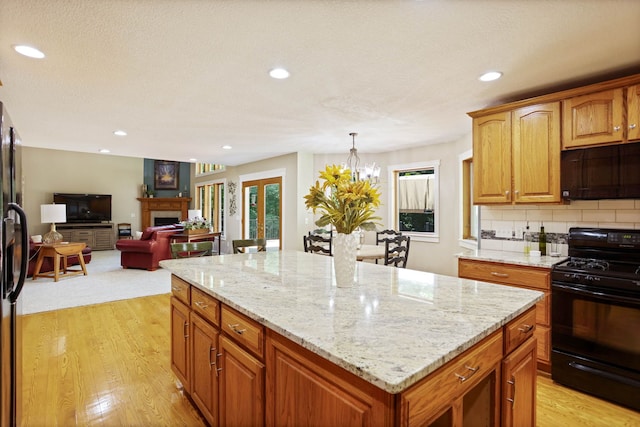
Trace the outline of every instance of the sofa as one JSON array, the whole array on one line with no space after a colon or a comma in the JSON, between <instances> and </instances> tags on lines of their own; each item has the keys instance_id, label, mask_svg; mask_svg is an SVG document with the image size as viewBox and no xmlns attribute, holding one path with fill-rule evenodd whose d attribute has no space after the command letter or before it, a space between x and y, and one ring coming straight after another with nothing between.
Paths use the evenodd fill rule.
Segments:
<instances>
[{"instance_id":1,"label":"sofa","mask_svg":"<svg viewBox=\"0 0 640 427\"><path fill-rule=\"evenodd\" d=\"M27 277L32 277L34 272L40 245L34 243L30 238L29 247L29 257ZM41 273L54 271L53 259L45 256L40 271ZM87 246L82 250L82 254L85 264L90 264L92 253L92 248ZM79 265L79 260L77 255L72 255L67 257L67 266ZM62 271L63 265L60 259L60 268Z\"/></svg>"},{"instance_id":2,"label":"sofa","mask_svg":"<svg viewBox=\"0 0 640 427\"><path fill-rule=\"evenodd\" d=\"M145 269L151 271L156 270L159 266L159 261L171 258L170 244L172 236L183 231L183 227L179 224L173 225L153 226L146 228L139 239L121 239L116 242L116 249L121 250L121 265L124 269L128 268Z\"/></svg>"}]
</instances>

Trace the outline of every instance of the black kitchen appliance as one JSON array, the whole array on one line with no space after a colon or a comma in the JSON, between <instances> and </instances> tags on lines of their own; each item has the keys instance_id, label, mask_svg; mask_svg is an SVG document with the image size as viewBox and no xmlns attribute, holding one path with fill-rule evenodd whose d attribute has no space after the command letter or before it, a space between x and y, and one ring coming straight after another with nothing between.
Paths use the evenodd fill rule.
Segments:
<instances>
[{"instance_id":1,"label":"black kitchen appliance","mask_svg":"<svg viewBox=\"0 0 640 427\"><path fill-rule=\"evenodd\" d=\"M621 144L562 151L561 156L561 185L562 197L567 200L586 199L633 199L640 198L640 174L638 170L640 163L640 141L635 143Z\"/></svg>"},{"instance_id":2,"label":"black kitchen appliance","mask_svg":"<svg viewBox=\"0 0 640 427\"><path fill-rule=\"evenodd\" d=\"M22 310L19 296L26 277L28 257L28 237L26 217L21 205L22 201L21 185L22 181L20 139L12 124L2 103L0 101L0 133L1 147L0 151L1 207L2 226L0 230L0 259L0 283L2 297L0 309L1 318L0 339L1 346L0 357L0 426L14 426L20 424L21 402L20 398L21 378L21 316Z\"/></svg>"},{"instance_id":3,"label":"black kitchen appliance","mask_svg":"<svg viewBox=\"0 0 640 427\"><path fill-rule=\"evenodd\" d=\"M597 228L570 228L568 238L568 259L555 265L552 270L552 378L556 382L640 411L640 230L605 229Z\"/></svg>"}]
</instances>

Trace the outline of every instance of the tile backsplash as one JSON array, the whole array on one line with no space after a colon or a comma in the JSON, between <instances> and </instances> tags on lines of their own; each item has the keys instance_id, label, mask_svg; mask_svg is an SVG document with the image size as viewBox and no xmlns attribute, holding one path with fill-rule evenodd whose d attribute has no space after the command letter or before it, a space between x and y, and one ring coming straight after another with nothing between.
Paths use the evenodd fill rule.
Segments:
<instances>
[{"instance_id":1,"label":"tile backsplash","mask_svg":"<svg viewBox=\"0 0 640 427\"><path fill-rule=\"evenodd\" d=\"M543 223L548 242L557 242L562 255L567 255L566 239L569 228L574 227L591 227L633 229L640 229L640 200L625 200L589 200L573 201L568 204L560 205L529 205L481 206L481 248L517 252L522 252L524 248L523 235L528 222L535 243L537 240L540 227Z\"/></svg>"}]
</instances>

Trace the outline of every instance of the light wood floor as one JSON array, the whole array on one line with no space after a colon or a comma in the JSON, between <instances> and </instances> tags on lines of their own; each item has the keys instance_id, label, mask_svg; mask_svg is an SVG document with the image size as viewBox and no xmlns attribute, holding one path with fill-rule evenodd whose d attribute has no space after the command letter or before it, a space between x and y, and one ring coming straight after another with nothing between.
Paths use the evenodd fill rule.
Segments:
<instances>
[{"instance_id":1,"label":"light wood floor","mask_svg":"<svg viewBox=\"0 0 640 427\"><path fill-rule=\"evenodd\" d=\"M22 426L71 426L75 425L140 426L203 426L205 423L186 397L179 390L170 368L169 294L146 297L24 316L23 406ZM538 376L538 427L604 426L640 426L640 414L554 384L548 377Z\"/></svg>"}]
</instances>

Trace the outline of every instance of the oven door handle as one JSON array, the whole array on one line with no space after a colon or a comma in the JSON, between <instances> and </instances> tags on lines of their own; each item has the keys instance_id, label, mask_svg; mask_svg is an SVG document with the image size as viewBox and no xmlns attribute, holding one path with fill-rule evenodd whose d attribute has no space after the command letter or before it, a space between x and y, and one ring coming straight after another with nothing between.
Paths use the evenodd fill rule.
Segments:
<instances>
[{"instance_id":1,"label":"oven door handle","mask_svg":"<svg viewBox=\"0 0 640 427\"><path fill-rule=\"evenodd\" d=\"M552 283L552 292L554 289L558 289L575 294L612 302L630 304L634 306L640 306L640 298L628 297L623 295L606 293L598 290L589 290L579 287L564 284Z\"/></svg>"}]
</instances>

